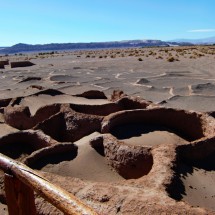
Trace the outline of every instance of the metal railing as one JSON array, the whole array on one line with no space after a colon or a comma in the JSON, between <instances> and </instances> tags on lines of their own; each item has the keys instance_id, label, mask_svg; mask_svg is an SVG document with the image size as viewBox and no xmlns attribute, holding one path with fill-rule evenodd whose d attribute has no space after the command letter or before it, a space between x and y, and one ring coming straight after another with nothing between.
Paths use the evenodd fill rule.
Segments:
<instances>
[{"instance_id":1,"label":"metal railing","mask_svg":"<svg viewBox=\"0 0 215 215\"><path fill-rule=\"evenodd\" d=\"M14 160L0 153L0 168L5 172L4 179L6 197L9 214L32 215L36 214L36 209L34 195L34 191L65 214L75 214L79 215L88 214L93 215L97 214L93 209L86 205L82 202L76 197L58 186L51 183L41 175L37 172L28 167L22 163Z\"/></svg>"}]
</instances>

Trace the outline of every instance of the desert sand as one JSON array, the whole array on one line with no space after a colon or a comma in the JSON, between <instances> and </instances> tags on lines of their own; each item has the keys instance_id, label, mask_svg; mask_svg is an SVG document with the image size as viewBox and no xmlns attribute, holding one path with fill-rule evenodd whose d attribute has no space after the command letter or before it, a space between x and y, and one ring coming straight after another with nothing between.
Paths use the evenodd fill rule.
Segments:
<instances>
[{"instance_id":1,"label":"desert sand","mask_svg":"<svg viewBox=\"0 0 215 215\"><path fill-rule=\"evenodd\" d=\"M142 146L140 145L149 146L154 146L159 145L164 143L167 144L176 144L181 142L185 142L187 140L185 140L173 132L169 131L165 127L157 126L152 126L141 124L125 124L127 125L122 125L114 128L112 132L113 135L117 137L117 139L121 140L126 143L129 144Z\"/></svg>"},{"instance_id":2,"label":"desert sand","mask_svg":"<svg viewBox=\"0 0 215 215\"><path fill-rule=\"evenodd\" d=\"M215 214L215 157L215 113L215 46L201 46L197 47L169 47L104 50L92 50L68 52L57 52L53 54L42 54L27 53L20 55L0 56L0 60L19 61L32 61L32 66L12 68L6 64L4 69L0 69L0 152L20 161L40 172L52 182L72 193L94 209L99 214L159 214L163 213L202 214ZM36 205L39 214L58 214L59 212L36 195ZM1 214L7 214L6 202L3 186L3 172L1 172Z\"/></svg>"},{"instance_id":3,"label":"desert sand","mask_svg":"<svg viewBox=\"0 0 215 215\"><path fill-rule=\"evenodd\" d=\"M119 89L130 95L140 96L146 99L157 103L165 101L165 106L200 111L213 111L215 82L214 47L211 47L201 47L163 48L116 50L83 51L43 56L35 55L13 56L11 60L20 60L29 59L37 65L24 68L14 68L12 69L8 66L1 70L1 98L25 96L38 91L37 86L48 88L58 89L65 93L70 94L80 93L87 90L101 90L107 94L111 94L113 90ZM179 61L169 62L169 56ZM2 60L8 57L3 56ZM141 57L142 61L137 60Z\"/></svg>"},{"instance_id":4,"label":"desert sand","mask_svg":"<svg viewBox=\"0 0 215 215\"><path fill-rule=\"evenodd\" d=\"M52 165L50 164L41 169L43 171L49 172L64 176L69 176L86 180L95 181L112 182L116 182L124 179L119 175L115 172L115 171L111 169L104 157L104 156L100 155L97 151L90 146L89 141L89 140L98 135L99 134L95 132L95 133L85 137L78 141L74 142L78 147L78 156L76 159L69 161L65 161L60 163L56 165Z\"/></svg>"}]
</instances>

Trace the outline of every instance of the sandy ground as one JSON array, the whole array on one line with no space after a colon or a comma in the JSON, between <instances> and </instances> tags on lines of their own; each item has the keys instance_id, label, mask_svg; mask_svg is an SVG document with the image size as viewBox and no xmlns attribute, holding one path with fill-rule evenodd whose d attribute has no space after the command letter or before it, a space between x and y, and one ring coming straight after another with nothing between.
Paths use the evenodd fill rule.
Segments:
<instances>
[{"instance_id":1,"label":"sandy ground","mask_svg":"<svg viewBox=\"0 0 215 215\"><path fill-rule=\"evenodd\" d=\"M192 205L195 206L208 208L214 211L215 211L215 185L214 187L215 179L215 161L214 152L213 155L208 158L201 161L197 163L182 163L180 166L180 170L179 170L181 177L182 187L181 196L183 200L188 202Z\"/></svg>"},{"instance_id":2,"label":"sandy ground","mask_svg":"<svg viewBox=\"0 0 215 215\"><path fill-rule=\"evenodd\" d=\"M53 56L39 57L34 55L18 56L15 57L11 56L12 60L25 59L30 59L35 65L31 67L11 69L8 65L5 69L0 69L0 98L23 96L38 91L35 86L58 89L65 93L73 95L90 89L103 90L106 94L110 94L114 89L119 89L130 95L140 96L156 103L162 102L165 106L202 111L213 111L215 102L215 66L214 62L215 56L214 46L210 48L198 48L194 49L184 48L180 52L173 48L135 49L111 50L65 53L60 54ZM179 61L169 62L168 60L169 56L172 56ZM142 61L137 60L141 57Z\"/></svg>"},{"instance_id":3,"label":"sandy ground","mask_svg":"<svg viewBox=\"0 0 215 215\"><path fill-rule=\"evenodd\" d=\"M3 215L8 215L7 205L1 204L0 205L0 214Z\"/></svg>"},{"instance_id":4,"label":"sandy ground","mask_svg":"<svg viewBox=\"0 0 215 215\"><path fill-rule=\"evenodd\" d=\"M126 143L130 145L149 146L154 146L162 144L178 144L187 141L185 140L176 134L163 127L159 126L155 126L140 124L130 124L126 125L116 126L112 132L113 135L117 137L117 139L121 140Z\"/></svg>"},{"instance_id":5,"label":"sandy ground","mask_svg":"<svg viewBox=\"0 0 215 215\"><path fill-rule=\"evenodd\" d=\"M82 98L80 97L76 97L68 95L58 95L54 96L46 95L40 95L38 96L30 96L23 99L22 100L20 103L20 105L28 106L32 115L34 115L38 109L46 105L50 105L52 104L59 103L63 104L64 103L81 104L94 105L98 105L110 103L108 100L100 99L95 100L91 99Z\"/></svg>"},{"instance_id":6,"label":"sandy ground","mask_svg":"<svg viewBox=\"0 0 215 215\"><path fill-rule=\"evenodd\" d=\"M59 103L66 103L98 105L108 103L108 100L94 100L83 98L78 98L74 96L88 90L100 90L109 96L113 90L123 90L126 94L131 95L139 96L164 106L206 112L215 111L215 48L213 47L208 51L201 48L192 49L186 48L182 49L183 55L176 48L134 49L89 51L87 52L83 51L57 54L53 56L38 57L32 54L21 56L8 56L12 60L18 60L29 59L36 65L29 67L11 69L8 65L4 69L0 69L0 98L13 98L27 96L21 100L20 104L29 106L32 116L41 107L48 104ZM79 147L77 157L71 161L65 161L58 164L48 164L41 170L64 176L76 177L85 180L101 182L116 182L125 180L108 166L104 157L96 152L89 144L89 140L98 134L95 133L83 138L75 143ZM215 168L200 168L199 166L182 164L181 182L184 190L181 194L181 199L189 203L194 206L205 207L215 211ZM155 146L165 143L169 143L174 144L186 142L183 138L165 128L145 125L125 125L116 128L113 132L114 136L130 145ZM43 88L48 88L57 89L66 94L54 96L46 95L30 96ZM5 124L1 114L0 115L0 137L17 130ZM172 56L178 61L170 62L168 60ZM214 164L214 157L211 162ZM202 56L198 55L202 52ZM4 59L7 57L0 57Z\"/></svg>"},{"instance_id":7,"label":"sandy ground","mask_svg":"<svg viewBox=\"0 0 215 215\"><path fill-rule=\"evenodd\" d=\"M0 124L0 137L1 137L8 134L18 131L18 130L8 125L4 124Z\"/></svg>"},{"instance_id":8,"label":"sandy ground","mask_svg":"<svg viewBox=\"0 0 215 215\"><path fill-rule=\"evenodd\" d=\"M99 181L106 182L114 182L119 181L124 179L108 166L106 159L92 148L89 143L89 140L98 135L99 133L96 132L92 134L83 138L76 142L75 143L78 147L78 153L77 157L73 160L69 161L65 161L60 163L56 165L48 164L40 170L57 174L64 176L69 176L79 178L85 180L94 181L101 182Z\"/></svg>"},{"instance_id":9,"label":"sandy ground","mask_svg":"<svg viewBox=\"0 0 215 215\"><path fill-rule=\"evenodd\" d=\"M215 171L207 171L203 169L201 169L195 168L192 173L187 174L187 176L183 178L183 182L185 186L186 193L183 196L183 200L188 202L192 205L196 206L209 208L213 210L215 210L215 188L214 183L215 175Z\"/></svg>"}]
</instances>

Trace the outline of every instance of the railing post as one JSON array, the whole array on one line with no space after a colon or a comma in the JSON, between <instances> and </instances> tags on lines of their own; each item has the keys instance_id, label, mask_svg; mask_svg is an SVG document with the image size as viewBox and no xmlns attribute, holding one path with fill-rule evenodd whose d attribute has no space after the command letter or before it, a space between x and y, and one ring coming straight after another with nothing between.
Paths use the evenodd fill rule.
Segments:
<instances>
[{"instance_id":1,"label":"railing post","mask_svg":"<svg viewBox=\"0 0 215 215\"><path fill-rule=\"evenodd\" d=\"M10 215L15 215L13 214L22 215L36 215L36 210L34 198L34 194L32 189L13 176L6 174L5 173L4 180L5 190L6 194L6 198L8 207L8 211Z\"/></svg>"},{"instance_id":2,"label":"railing post","mask_svg":"<svg viewBox=\"0 0 215 215\"><path fill-rule=\"evenodd\" d=\"M72 215L97 215L97 213L90 207L86 205L80 200L72 194L57 186L51 183L41 175L37 172L31 169L25 165L6 156L0 153L0 167L5 173L5 190L9 213L11 215L17 214L20 215L35 215L36 211L34 199L34 191L65 214Z\"/></svg>"}]
</instances>

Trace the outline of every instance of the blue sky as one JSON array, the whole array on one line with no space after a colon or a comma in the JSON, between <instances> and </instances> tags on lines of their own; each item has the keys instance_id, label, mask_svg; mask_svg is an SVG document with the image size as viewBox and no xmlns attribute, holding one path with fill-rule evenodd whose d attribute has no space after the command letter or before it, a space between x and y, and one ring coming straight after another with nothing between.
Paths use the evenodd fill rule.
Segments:
<instances>
[{"instance_id":1,"label":"blue sky","mask_svg":"<svg viewBox=\"0 0 215 215\"><path fill-rule=\"evenodd\" d=\"M202 38L215 36L215 0L209 0L146 0L93 0L89 1L85 0L14 0L0 0L0 18L1 22L0 29L0 46L9 46L18 43L38 44L71 42L112 41L119 40L142 39L157 39L166 40L182 38Z\"/></svg>"}]
</instances>

